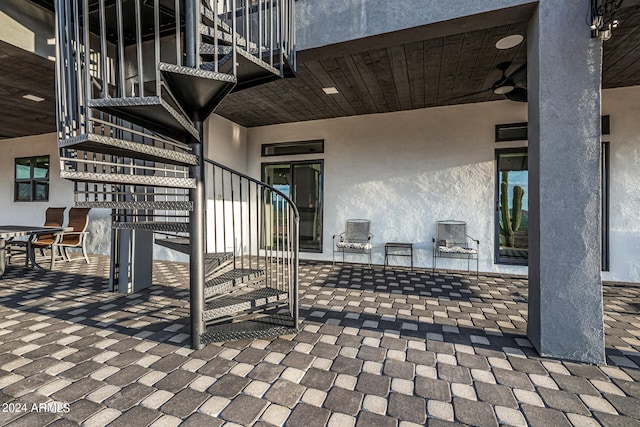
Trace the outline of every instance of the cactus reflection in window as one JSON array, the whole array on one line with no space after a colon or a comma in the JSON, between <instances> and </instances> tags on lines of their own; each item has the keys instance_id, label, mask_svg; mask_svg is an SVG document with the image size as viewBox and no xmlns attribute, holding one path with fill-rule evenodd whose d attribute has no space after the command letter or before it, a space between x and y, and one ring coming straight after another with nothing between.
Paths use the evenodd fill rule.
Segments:
<instances>
[{"instance_id":1,"label":"cactus reflection in window","mask_svg":"<svg viewBox=\"0 0 640 427\"><path fill-rule=\"evenodd\" d=\"M498 207L497 211L498 235L497 263L527 264L528 255L528 161L526 149L518 150L499 151L497 156L498 164Z\"/></svg>"}]
</instances>

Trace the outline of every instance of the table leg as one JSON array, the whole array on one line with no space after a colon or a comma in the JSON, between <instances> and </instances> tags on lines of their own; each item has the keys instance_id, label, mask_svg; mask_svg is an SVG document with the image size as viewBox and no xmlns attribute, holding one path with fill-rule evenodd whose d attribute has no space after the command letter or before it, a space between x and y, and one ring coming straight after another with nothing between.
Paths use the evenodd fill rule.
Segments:
<instances>
[{"instance_id":1,"label":"table leg","mask_svg":"<svg viewBox=\"0 0 640 427\"><path fill-rule=\"evenodd\" d=\"M388 258L388 249L386 245L385 244L385 248L384 263L383 270L386 270Z\"/></svg>"},{"instance_id":2,"label":"table leg","mask_svg":"<svg viewBox=\"0 0 640 427\"><path fill-rule=\"evenodd\" d=\"M27 256L26 266L28 266L30 261L33 268L40 270L46 270L36 262L36 260L35 249L31 246L30 241L27 245L27 251L26 258Z\"/></svg>"}]
</instances>

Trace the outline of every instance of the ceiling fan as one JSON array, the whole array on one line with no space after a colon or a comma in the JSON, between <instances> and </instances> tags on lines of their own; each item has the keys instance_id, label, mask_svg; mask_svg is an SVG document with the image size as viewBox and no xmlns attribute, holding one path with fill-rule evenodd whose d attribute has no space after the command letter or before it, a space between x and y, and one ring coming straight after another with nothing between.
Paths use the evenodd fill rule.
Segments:
<instances>
[{"instance_id":1,"label":"ceiling fan","mask_svg":"<svg viewBox=\"0 0 640 427\"><path fill-rule=\"evenodd\" d=\"M495 95L504 95L507 99L518 102L527 102L527 68L526 63L517 68L517 69L508 75L506 74L506 70L511 66L512 62L503 62L498 64L496 68L502 72L502 76L489 88L469 94L453 98L451 99L453 100L479 94L491 90Z\"/></svg>"},{"instance_id":2,"label":"ceiling fan","mask_svg":"<svg viewBox=\"0 0 640 427\"><path fill-rule=\"evenodd\" d=\"M503 95L512 101L523 102L527 102L527 70L526 63L519 67L509 75L506 75L506 70L511 66L511 62L501 62L497 67L502 73L501 78L492 85L492 90L495 95Z\"/></svg>"}]
</instances>

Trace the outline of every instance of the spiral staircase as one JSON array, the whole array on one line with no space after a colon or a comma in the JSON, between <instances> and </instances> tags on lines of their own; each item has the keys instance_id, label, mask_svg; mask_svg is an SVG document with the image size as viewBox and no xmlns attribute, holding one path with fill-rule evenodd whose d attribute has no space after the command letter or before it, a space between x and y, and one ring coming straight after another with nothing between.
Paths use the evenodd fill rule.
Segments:
<instances>
[{"instance_id":1,"label":"spiral staircase","mask_svg":"<svg viewBox=\"0 0 640 427\"><path fill-rule=\"evenodd\" d=\"M112 210L111 282L115 292L119 277L132 269L131 260L122 253L120 242L131 232L152 235L156 244L189 256L190 270L189 284L191 344L194 349L211 342L286 334L298 330L298 210L285 193L204 156L203 122L230 93L295 74L294 29L294 0L56 0L56 88L58 104L58 136L62 177L74 182L76 206Z\"/></svg>"}]
</instances>

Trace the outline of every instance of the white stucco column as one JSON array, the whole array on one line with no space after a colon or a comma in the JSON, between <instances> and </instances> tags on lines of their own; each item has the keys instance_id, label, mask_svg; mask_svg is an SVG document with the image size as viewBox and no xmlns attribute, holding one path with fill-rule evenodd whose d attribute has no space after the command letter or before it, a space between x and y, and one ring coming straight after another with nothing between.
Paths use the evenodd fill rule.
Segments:
<instances>
[{"instance_id":1,"label":"white stucco column","mask_svg":"<svg viewBox=\"0 0 640 427\"><path fill-rule=\"evenodd\" d=\"M530 22L528 37L529 139L529 207L529 303L528 336L541 355L602 364L605 360L601 274L600 147L602 41L590 38L590 30L586 21L590 8L590 0L540 0L538 8Z\"/></svg>"}]
</instances>

